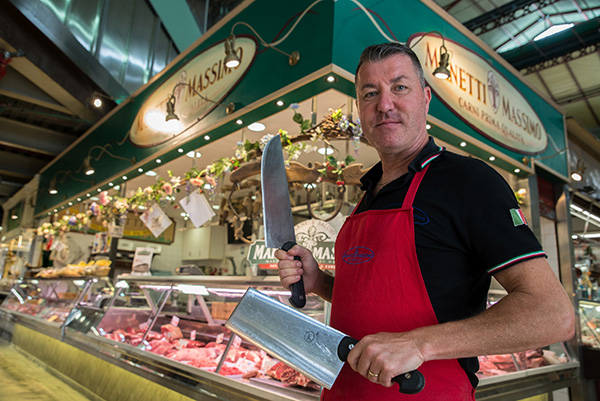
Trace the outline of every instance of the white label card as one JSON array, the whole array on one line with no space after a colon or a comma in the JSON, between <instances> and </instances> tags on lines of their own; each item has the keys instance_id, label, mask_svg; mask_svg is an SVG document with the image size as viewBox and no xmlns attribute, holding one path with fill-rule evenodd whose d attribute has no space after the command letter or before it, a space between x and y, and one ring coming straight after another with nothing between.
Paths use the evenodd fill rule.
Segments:
<instances>
[{"instance_id":1,"label":"white label card","mask_svg":"<svg viewBox=\"0 0 600 401\"><path fill-rule=\"evenodd\" d=\"M140 217L140 218L155 237L159 237L172 223L172 222L169 218L164 212L157 204L152 204Z\"/></svg>"},{"instance_id":2,"label":"white label card","mask_svg":"<svg viewBox=\"0 0 600 401\"><path fill-rule=\"evenodd\" d=\"M196 192L194 192L180 200L180 204L196 228L201 226L215 216L215 212L203 194Z\"/></svg>"}]
</instances>

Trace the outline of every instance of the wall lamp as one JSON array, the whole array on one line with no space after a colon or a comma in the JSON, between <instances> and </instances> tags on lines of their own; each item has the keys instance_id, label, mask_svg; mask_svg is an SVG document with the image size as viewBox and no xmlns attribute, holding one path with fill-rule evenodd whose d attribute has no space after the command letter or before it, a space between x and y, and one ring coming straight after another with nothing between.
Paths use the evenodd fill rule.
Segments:
<instances>
[{"instance_id":1,"label":"wall lamp","mask_svg":"<svg viewBox=\"0 0 600 401\"><path fill-rule=\"evenodd\" d=\"M445 45L445 38L440 32L436 31L429 31L420 37L416 42L411 45L411 48L415 46L426 36L432 34L436 34L440 36L442 40L442 44L440 47L440 59L437 68L433 72L433 74L436 78L444 80L449 78L450 74L449 67L450 54L449 54Z\"/></svg>"},{"instance_id":2,"label":"wall lamp","mask_svg":"<svg viewBox=\"0 0 600 401\"><path fill-rule=\"evenodd\" d=\"M176 98L174 95L176 88L180 86L185 86L192 90L193 92L201 98L207 101L222 107L225 108L226 113L229 114L233 113L235 110L235 106L232 102L225 106L221 103L209 99L198 92L193 86L188 83L182 82L176 84L173 88L172 93L170 94L166 104L167 114L164 121L169 121L174 119L179 121L179 117L175 113L175 108Z\"/></svg>"},{"instance_id":3,"label":"wall lamp","mask_svg":"<svg viewBox=\"0 0 600 401\"><path fill-rule=\"evenodd\" d=\"M68 177L71 179L93 185L95 184L95 181L91 181L83 180L73 176L70 170L61 170L55 173L53 177L50 181L49 188L48 190L49 194L53 195L58 194L57 183L62 184L66 179ZM59 177L62 173L62 177L59 181Z\"/></svg>"},{"instance_id":4,"label":"wall lamp","mask_svg":"<svg viewBox=\"0 0 600 401\"><path fill-rule=\"evenodd\" d=\"M94 91L91 100L91 102L95 108L101 108L103 105L103 100L101 99L106 99L110 101L117 103L115 104L120 104L123 100L125 98L115 98L104 94L97 91Z\"/></svg>"},{"instance_id":5,"label":"wall lamp","mask_svg":"<svg viewBox=\"0 0 600 401\"><path fill-rule=\"evenodd\" d=\"M93 160L98 161L102 156L105 153L114 158L129 161L134 165L136 161L135 157L130 158L123 157L110 153L106 148L111 148L111 144L107 144L103 146L97 145L90 148L87 155L84 160L82 165L77 171L78 174L83 168L85 175L93 175L95 172L95 170L91 163L92 155L93 150L100 149L100 154Z\"/></svg>"},{"instance_id":6,"label":"wall lamp","mask_svg":"<svg viewBox=\"0 0 600 401\"><path fill-rule=\"evenodd\" d=\"M580 182L583 178L583 174L585 173L586 167L586 166L582 159L578 159L576 164L576 168L571 174L571 178L575 181Z\"/></svg>"},{"instance_id":7,"label":"wall lamp","mask_svg":"<svg viewBox=\"0 0 600 401\"><path fill-rule=\"evenodd\" d=\"M277 48L276 45L284 41L308 10L308 8L300 17L284 37L276 42L268 43L247 23L240 21L235 23L232 27L230 36L225 41L225 65L229 68L233 68L238 67L241 61L235 50L235 41L234 28L238 25L243 25L249 28L259 40L263 46L277 51L287 56L290 67L296 65L300 59L300 52L295 51L289 54Z\"/></svg>"}]
</instances>

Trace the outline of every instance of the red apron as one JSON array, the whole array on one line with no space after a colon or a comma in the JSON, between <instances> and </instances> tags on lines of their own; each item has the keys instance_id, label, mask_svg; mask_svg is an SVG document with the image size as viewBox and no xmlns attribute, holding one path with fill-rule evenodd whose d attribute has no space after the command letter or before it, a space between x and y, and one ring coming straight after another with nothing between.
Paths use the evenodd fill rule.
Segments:
<instances>
[{"instance_id":1,"label":"red apron","mask_svg":"<svg viewBox=\"0 0 600 401\"><path fill-rule=\"evenodd\" d=\"M404 332L420 327L438 324L424 284L416 254L412 202L428 166L424 170L417 172L411 184L401 209L373 210L348 216L336 240L335 253L336 270L331 313L331 326L357 339L361 339L366 335L381 332ZM345 401L356 400L365 401L408 400L413 401L432 400L447 401L474 400L474 390L465 372L456 359L425 362L419 369L425 376L425 388L417 395L406 395L399 393L397 384L389 388L372 383L355 372L346 363L331 390L323 390L322 401Z\"/></svg>"}]
</instances>

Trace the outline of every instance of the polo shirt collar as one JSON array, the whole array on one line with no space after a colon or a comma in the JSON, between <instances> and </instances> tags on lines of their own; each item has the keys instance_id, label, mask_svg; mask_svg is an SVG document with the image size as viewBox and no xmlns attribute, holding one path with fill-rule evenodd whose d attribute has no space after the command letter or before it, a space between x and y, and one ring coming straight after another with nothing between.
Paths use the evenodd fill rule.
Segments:
<instances>
[{"instance_id":1,"label":"polo shirt collar","mask_svg":"<svg viewBox=\"0 0 600 401\"><path fill-rule=\"evenodd\" d=\"M430 135L428 142L418 155L409 165L409 172L412 175L417 172L422 170L445 151L445 148L437 145L432 137ZM369 170L360 180L362 185L361 190L367 190L374 187L381 177L382 175L382 165L380 161Z\"/></svg>"}]
</instances>

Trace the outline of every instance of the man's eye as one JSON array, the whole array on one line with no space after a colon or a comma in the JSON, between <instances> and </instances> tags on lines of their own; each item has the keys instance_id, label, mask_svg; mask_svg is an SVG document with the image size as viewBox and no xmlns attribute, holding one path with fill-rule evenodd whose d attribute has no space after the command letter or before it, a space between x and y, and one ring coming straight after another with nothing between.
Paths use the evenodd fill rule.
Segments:
<instances>
[{"instance_id":1,"label":"man's eye","mask_svg":"<svg viewBox=\"0 0 600 401\"><path fill-rule=\"evenodd\" d=\"M406 90L406 86L404 85L396 85L395 87L394 85L394 90L398 91L402 91Z\"/></svg>"},{"instance_id":2,"label":"man's eye","mask_svg":"<svg viewBox=\"0 0 600 401\"><path fill-rule=\"evenodd\" d=\"M370 92L368 92L363 95L364 98L371 98L375 96L376 94L376 92L372 91Z\"/></svg>"}]
</instances>

